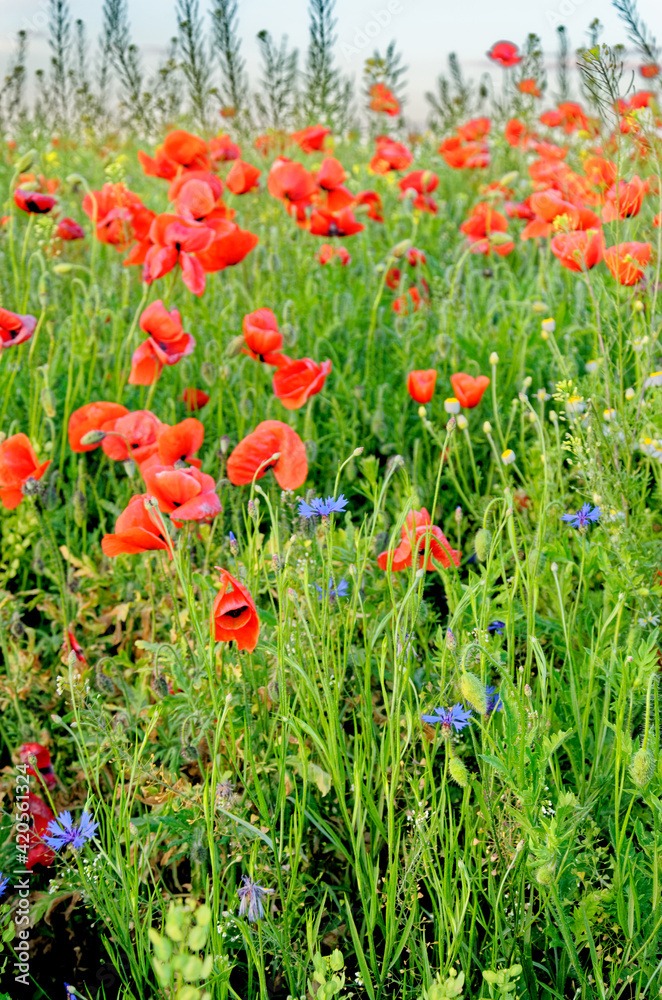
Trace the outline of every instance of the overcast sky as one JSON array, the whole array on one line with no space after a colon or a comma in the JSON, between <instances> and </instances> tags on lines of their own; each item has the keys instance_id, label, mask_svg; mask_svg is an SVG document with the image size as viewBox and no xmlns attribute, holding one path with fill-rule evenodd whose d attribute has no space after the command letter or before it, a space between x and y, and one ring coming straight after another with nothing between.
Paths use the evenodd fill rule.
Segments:
<instances>
[{"instance_id":1,"label":"overcast sky","mask_svg":"<svg viewBox=\"0 0 662 1000\"><path fill-rule=\"evenodd\" d=\"M494 41L505 39L521 44L529 32L540 34L551 73L556 51L556 25L564 23L573 49L586 42L588 24L597 16L606 27L601 39L610 43L626 42L624 29L609 0L508 0L504 3L484 0L336 0L337 59L341 69L359 82L365 58L377 48L383 51L394 37L409 67L407 113L420 123L426 115L424 92L433 87L436 76L445 69L447 53L457 51L468 74L476 76L489 67L484 54ZM307 45L308 20L306 0L239 0L239 14L244 56L253 82L259 77L259 59L255 34L264 27L278 39L284 33L303 53ZM0 70L4 72L18 31L26 28L30 36L30 70L48 66L46 32L48 0L0 0ZM128 0L134 41L144 50L148 65L155 65L176 29L175 0ZM86 21L90 38L96 40L102 23L102 0L69 0L71 14ZM658 0L638 0L639 13L654 35L662 41L662 3ZM212 0L200 0L200 9L206 12Z\"/></svg>"}]
</instances>

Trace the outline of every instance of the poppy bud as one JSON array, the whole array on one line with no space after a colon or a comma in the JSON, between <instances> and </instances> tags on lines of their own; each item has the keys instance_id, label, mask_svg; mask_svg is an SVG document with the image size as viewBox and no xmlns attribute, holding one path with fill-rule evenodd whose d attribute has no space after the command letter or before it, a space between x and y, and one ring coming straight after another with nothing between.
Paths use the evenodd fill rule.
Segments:
<instances>
[{"instance_id":1,"label":"poppy bud","mask_svg":"<svg viewBox=\"0 0 662 1000\"><path fill-rule=\"evenodd\" d=\"M43 308L45 308L49 301L47 276L42 273L39 279L37 289L39 298Z\"/></svg>"},{"instance_id":2,"label":"poppy bud","mask_svg":"<svg viewBox=\"0 0 662 1000\"><path fill-rule=\"evenodd\" d=\"M468 772L466 767L462 761L457 757L451 756L449 763L449 771L452 778L460 787L464 788L468 787Z\"/></svg>"},{"instance_id":3,"label":"poppy bud","mask_svg":"<svg viewBox=\"0 0 662 1000\"><path fill-rule=\"evenodd\" d=\"M85 494L82 490L78 489L74 491L72 498L72 504L74 512L74 520L78 528L82 528L85 524L87 519L87 506Z\"/></svg>"},{"instance_id":4,"label":"poppy bud","mask_svg":"<svg viewBox=\"0 0 662 1000\"><path fill-rule=\"evenodd\" d=\"M451 416L446 426L449 433L453 432L455 430L457 423L455 416Z\"/></svg>"},{"instance_id":5,"label":"poppy bud","mask_svg":"<svg viewBox=\"0 0 662 1000\"><path fill-rule=\"evenodd\" d=\"M317 454L318 448L316 442L312 440L306 440L304 444L307 460L311 463L315 461Z\"/></svg>"},{"instance_id":6,"label":"poppy bud","mask_svg":"<svg viewBox=\"0 0 662 1000\"><path fill-rule=\"evenodd\" d=\"M244 418L248 419L252 416L253 410L253 401L245 396L240 399L239 405L239 409L241 414Z\"/></svg>"},{"instance_id":7,"label":"poppy bud","mask_svg":"<svg viewBox=\"0 0 662 1000\"><path fill-rule=\"evenodd\" d=\"M234 534L231 530L229 533L230 548L231 554L235 557L239 554L239 546Z\"/></svg>"},{"instance_id":8,"label":"poppy bud","mask_svg":"<svg viewBox=\"0 0 662 1000\"><path fill-rule=\"evenodd\" d=\"M21 487L22 496L34 496L38 494L41 488L38 480L31 476L24 481Z\"/></svg>"},{"instance_id":9,"label":"poppy bud","mask_svg":"<svg viewBox=\"0 0 662 1000\"><path fill-rule=\"evenodd\" d=\"M352 456L353 458L358 457L362 454L364 450L364 446L359 446L353 451Z\"/></svg>"},{"instance_id":10,"label":"poppy bud","mask_svg":"<svg viewBox=\"0 0 662 1000\"><path fill-rule=\"evenodd\" d=\"M495 366L497 365L499 361L499 357L497 353L493 351L490 355L489 360L490 365Z\"/></svg>"},{"instance_id":11,"label":"poppy bud","mask_svg":"<svg viewBox=\"0 0 662 1000\"><path fill-rule=\"evenodd\" d=\"M200 374L202 378L208 386L212 386L216 381L218 377L218 366L211 362L205 361L200 365Z\"/></svg>"},{"instance_id":12,"label":"poppy bud","mask_svg":"<svg viewBox=\"0 0 662 1000\"><path fill-rule=\"evenodd\" d=\"M411 246L411 239L405 239L397 244L391 251L391 256L397 259L403 256Z\"/></svg>"},{"instance_id":13,"label":"poppy bud","mask_svg":"<svg viewBox=\"0 0 662 1000\"><path fill-rule=\"evenodd\" d=\"M296 331L293 325L287 322L282 324L280 329L284 342L291 347L296 343L297 336Z\"/></svg>"},{"instance_id":14,"label":"poppy bud","mask_svg":"<svg viewBox=\"0 0 662 1000\"><path fill-rule=\"evenodd\" d=\"M31 149L22 156L17 162L15 166L15 171L18 173L26 172L30 167L37 156L37 152L35 149Z\"/></svg>"},{"instance_id":15,"label":"poppy bud","mask_svg":"<svg viewBox=\"0 0 662 1000\"><path fill-rule=\"evenodd\" d=\"M61 275L65 275L69 273L73 270L73 265L65 262L61 262L54 265L52 269L55 274Z\"/></svg>"},{"instance_id":16,"label":"poppy bud","mask_svg":"<svg viewBox=\"0 0 662 1000\"><path fill-rule=\"evenodd\" d=\"M468 421L466 417L461 413L457 415L456 420L458 428L463 431L468 427Z\"/></svg>"},{"instance_id":17,"label":"poppy bud","mask_svg":"<svg viewBox=\"0 0 662 1000\"><path fill-rule=\"evenodd\" d=\"M487 713L487 696L485 687L479 679L473 674L465 671L461 676L460 687L463 699L468 702L481 716Z\"/></svg>"},{"instance_id":18,"label":"poppy bud","mask_svg":"<svg viewBox=\"0 0 662 1000\"><path fill-rule=\"evenodd\" d=\"M229 357L235 357L240 353L246 342L243 334L236 336L228 343L226 350L226 355Z\"/></svg>"},{"instance_id":19,"label":"poppy bud","mask_svg":"<svg viewBox=\"0 0 662 1000\"><path fill-rule=\"evenodd\" d=\"M159 674L154 674L151 680L151 689L160 697L165 697L169 694L167 679L163 673L157 673Z\"/></svg>"},{"instance_id":20,"label":"poppy bud","mask_svg":"<svg viewBox=\"0 0 662 1000\"><path fill-rule=\"evenodd\" d=\"M458 505L454 512L454 519L457 525L461 525L463 518L463 512L461 506Z\"/></svg>"},{"instance_id":21,"label":"poppy bud","mask_svg":"<svg viewBox=\"0 0 662 1000\"><path fill-rule=\"evenodd\" d=\"M476 534L474 541L474 548L476 555L480 562L486 562L490 549L492 535L488 528L481 527Z\"/></svg>"},{"instance_id":22,"label":"poppy bud","mask_svg":"<svg viewBox=\"0 0 662 1000\"><path fill-rule=\"evenodd\" d=\"M73 649L71 649L68 655L67 661L68 669L72 670L78 666L79 662L78 656L77 652Z\"/></svg>"},{"instance_id":23,"label":"poppy bud","mask_svg":"<svg viewBox=\"0 0 662 1000\"><path fill-rule=\"evenodd\" d=\"M103 441L106 436L106 432L96 429L98 430L92 430L83 435L80 439L80 444L87 447L88 446L95 445Z\"/></svg>"},{"instance_id":24,"label":"poppy bud","mask_svg":"<svg viewBox=\"0 0 662 1000\"><path fill-rule=\"evenodd\" d=\"M115 691L115 685L111 678L104 674L98 663L95 672L95 686L99 692L108 694L109 695L113 695Z\"/></svg>"},{"instance_id":25,"label":"poppy bud","mask_svg":"<svg viewBox=\"0 0 662 1000\"><path fill-rule=\"evenodd\" d=\"M56 415L56 402L54 394L47 384L42 387L40 395L40 403L47 417L52 418Z\"/></svg>"},{"instance_id":26,"label":"poppy bud","mask_svg":"<svg viewBox=\"0 0 662 1000\"><path fill-rule=\"evenodd\" d=\"M445 642L448 649L452 651L456 649L457 645L457 641L455 636L452 630L449 627L446 632L445 638Z\"/></svg>"},{"instance_id":27,"label":"poppy bud","mask_svg":"<svg viewBox=\"0 0 662 1000\"><path fill-rule=\"evenodd\" d=\"M136 466L135 461L130 458L122 462L123 467L126 474L129 478L133 478L135 476Z\"/></svg>"},{"instance_id":28,"label":"poppy bud","mask_svg":"<svg viewBox=\"0 0 662 1000\"><path fill-rule=\"evenodd\" d=\"M229 450L230 446L230 440L229 436L225 435L220 438L219 445L219 457L224 457Z\"/></svg>"},{"instance_id":29,"label":"poppy bud","mask_svg":"<svg viewBox=\"0 0 662 1000\"><path fill-rule=\"evenodd\" d=\"M631 759L629 767L629 773L633 782L639 789L643 789L647 786L651 779L655 770L656 761L650 750L642 747L635 753Z\"/></svg>"},{"instance_id":30,"label":"poppy bud","mask_svg":"<svg viewBox=\"0 0 662 1000\"><path fill-rule=\"evenodd\" d=\"M182 746L180 752L182 759L188 763L192 763L198 760L198 750L194 745L189 743Z\"/></svg>"},{"instance_id":31,"label":"poppy bud","mask_svg":"<svg viewBox=\"0 0 662 1000\"><path fill-rule=\"evenodd\" d=\"M540 866L536 869L535 874L536 881L541 885L548 886L552 884L555 880L555 873L556 867L554 863L550 862Z\"/></svg>"}]
</instances>

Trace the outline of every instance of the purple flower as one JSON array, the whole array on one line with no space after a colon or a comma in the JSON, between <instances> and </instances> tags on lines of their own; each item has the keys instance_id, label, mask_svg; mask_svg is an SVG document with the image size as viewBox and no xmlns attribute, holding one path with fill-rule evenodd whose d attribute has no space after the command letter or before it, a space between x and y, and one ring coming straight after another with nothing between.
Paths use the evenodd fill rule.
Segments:
<instances>
[{"instance_id":1,"label":"purple flower","mask_svg":"<svg viewBox=\"0 0 662 1000\"><path fill-rule=\"evenodd\" d=\"M449 731L451 727L458 731L462 730L465 727L472 721L473 717L470 710L466 710L462 704L457 704L449 708L438 708L434 710L434 714L428 715L422 715L422 720L432 725L440 724Z\"/></svg>"},{"instance_id":2,"label":"purple flower","mask_svg":"<svg viewBox=\"0 0 662 1000\"><path fill-rule=\"evenodd\" d=\"M487 625L487 631L492 634L496 634L503 635L506 627L506 623L500 620L495 620Z\"/></svg>"},{"instance_id":3,"label":"purple flower","mask_svg":"<svg viewBox=\"0 0 662 1000\"><path fill-rule=\"evenodd\" d=\"M47 827L47 832L50 836L44 834L43 841L56 852L70 845L75 850L80 849L86 842L94 836L99 824L93 820L91 815L86 809L81 815L79 825L75 826L69 811L62 811L57 818L50 821Z\"/></svg>"},{"instance_id":4,"label":"purple flower","mask_svg":"<svg viewBox=\"0 0 662 1000\"><path fill-rule=\"evenodd\" d=\"M5 892L7 886L9 882L9 877L4 877L0 872L0 898Z\"/></svg>"},{"instance_id":5,"label":"purple flower","mask_svg":"<svg viewBox=\"0 0 662 1000\"><path fill-rule=\"evenodd\" d=\"M334 583L333 578L331 578L329 584L328 592L330 601L336 600L336 597L343 597L347 596L349 589L349 585L347 581L343 579L339 582L337 586ZM324 595L324 589L317 584L315 584L319 599L323 599Z\"/></svg>"},{"instance_id":6,"label":"purple flower","mask_svg":"<svg viewBox=\"0 0 662 1000\"><path fill-rule=\"evenodd\" d=\"M304 500L299 500L299 505L298 512L301 517L308 518L320 516L328 516L332 513L338 513L344 511L348 501L342 494L336 500L333 496L328 496L325 501L321 498L314 498L307 502Z\"/></svg>"},{"instance_id":7,"label":"purple flower","mask_svg":"<svg viewBox=\"0 0 662 1000\"><path fill-rule=\"evenodd\" d=\"M253 882L249 876L245 875L242 878L242 885L236 890L240 898L239 916L247 915L249 922L256 922L264 917L264 907L263 902L266 897L274 893L274 890L263 887L259 882Z\"/></svg>"},{"instance_id":8,"label":"purple flower","mask_svg":"<svg viewBox=\"0 0 662 1000\"><path fill-rule=\"evenodd\" d=\"M503 703L495 687L490 685L487 685L485 690L487 695L487 705L486 714L490 714L495 711L503 711Z\"/></svg>"},{"instance_id":9,"label":"purple flower","mask_svg":"<svg viewBox=\"0 0 662 1000\"><path fill-rule=\"evenodd\" d=\"M585 530L590 524L599 520L602 513L600 507L591 507L590 503L586 503L575 513L565 513L561 516L561 520L580 530Z\"/></svg>"},{"instance_id":10,"label":"purple flower","mask_svg":"<svg viewBox=\"0 0 662 1000\"><path fill-rule=\"evenodd\" d=\"M65 983L63 984L66 991L66 1000L77 1000L78 996L77 992L76 992L74 987L69 984Z\"/></svg>"}]
</instances>

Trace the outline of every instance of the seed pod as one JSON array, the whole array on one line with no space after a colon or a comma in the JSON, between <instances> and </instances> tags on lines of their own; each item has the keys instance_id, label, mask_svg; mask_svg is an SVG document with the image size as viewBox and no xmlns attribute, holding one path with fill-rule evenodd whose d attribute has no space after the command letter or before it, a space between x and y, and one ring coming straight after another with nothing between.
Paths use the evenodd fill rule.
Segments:
<instances>
[{"instance_id":1,"label":"seed pod","mask_svg":"<svg viewBox=\"0 0 662 1000\"><path fill-rule=\"evenodd\" d=\"M476 534L474 540L474 548L476 555L480 562L486 562L489 554L492 536L492 535L489 529L481 527Z\"/></svg>"},{"instance_id":2,"label":"seed pod","mask_svg":"<svg viewBox=\"0 0 662 1000\"><path fill-rule=\"evenodd\" d=\"M462 696L481 716L487 713L487 696L485 687L477 677L473 674L465 671L462 675L460 685Z\"/></svg>"},{"instance_id":3,"label":"seed pod","mask_svg":"<svg viewBox=\"0 0 662 1000\"><path fill-rule=\"evenodd\" d=\"M553 862L549 862L538 867L535 872L535 878L539 885L550 886L555 880L555 875L556 867Z\"/></svg>"},{"instance_id":4,"label":"seed pod","mask_svg":"<svg viewBox=\"0 0 662 1000\"><path fill-rule=\"evenodd\" d=\"M468 787L468 772L466 767L462 761L458 757L451 756L449 763L449 771L452 778L460 787L464 788Z\"/></svg>"},{"instance_id":5,"label":"seed pod","mask_svg":"<svg viewBox=\"0 0 662 1000\"><path fill-rule=\"evenodd\" d=\"M633 782L638 788L643 789L647 786L651 779L655 770L656 762L654 757L650 750L642 747L632 756L629 767L629 773Z\"/></svg>"},{"instance_id":6,"label":"seed pod","mask_svg":"<svg viewBox=\"0 0 662 1000\"><path fill-rule=\"evenodd\" d=\"M72 495L72 503L74 514L74 520L78 528L82 528L85 524L87 519L87 504L85 495L83 491L77 488Z\"/></svg>"}]
</instances>

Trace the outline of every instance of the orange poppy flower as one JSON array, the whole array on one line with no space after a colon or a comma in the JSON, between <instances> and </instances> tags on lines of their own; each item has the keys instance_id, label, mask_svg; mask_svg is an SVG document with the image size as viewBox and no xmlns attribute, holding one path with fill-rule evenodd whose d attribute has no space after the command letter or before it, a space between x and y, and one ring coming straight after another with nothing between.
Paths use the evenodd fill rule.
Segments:
<instances>
[{"instance_id":1,"label":"orange poppy flower","mask_svg":"<svg viewBox=\"0 0 662 1000\"><path fill-rule=\"evenodd\" d=\"M345 208L335 213L323 208L314 208L311 213L310 220L310 234L331 237L344 237L353 235L366 229L364 224L357 221L351 208Z\"/></svg>"},{"instance_id":2,"label":"orange poppy flower","mask_svg":"<svg viewBox=\"0 0 662 1000\"><path fill-rule=\"evenodd\" d=\"M428 558L425 570L435 569L433 558L439 561L443 567L448 568L452 563L457 566L460 562L461 552L453 549L439 527L431 524L430 514L423 508L419 511L410 511L402 528L400 544L393 550L388 550L378 555L378 566L384 570L390 568L394 571L400 571L412 565L413 554L417 553L419 568L423 568L425 561L425 549L428 548Z\"/></svg>"},{"instance_id":3,"label":"orange poppy flower","mask_svg":"<svg viewBox=\"0 0 662 1000\"><path fill-rule=\"evenodd\" d=\"M236 641L238 650L252 652L257 645L260 627L258 613L252 597L246 587L225 570L218 567L221 573L221 587L213 602L210 623L210 629L216 641L227 642Z\"/></svg>"},{"instance_id":4,"label":"orange poppy flower","mask_svg":"<svg viewBox=\"0 0 662 1000\"><path fill-rule=\"evenodd\" d=\"M498 63L504 67L511 67L518 64L522 61L522 57L519 53L518 46L511 42L505 41L501 41L494 44L487 54L489 58Z\"/></svg>"},{"instance_id":5,"label":"orange poppy flower","mask_svg":"<svg viewBox=\"0 0 662 1000\"><path fill-rule=\"evenodd\" d=\"M215 491L215 479L194 467L188 468L175 468L171 465L144 465L141 470L148 494L155 497L162 512L170 514L174 525L181 528L183 521L209 521L222 511L220 500Z\"/></svg>"},{"instance_id":6,"label":"orange poppy flower","mask_svg":"<svg viewBox=\"0 0 662 1000\"><path fill-rule=\"evenodd\" d=\"M56 204L58 200L50 195L35 191L18 188L14 191L14 201L17 207L23 211L30 214L47 214Z\"/></svg>"},{"instance_id":7,"label":"orange poppy flower","mask_svg":"<svg viewBox=\"0 0 662 1000\"><path fill-rule=\"evenodd\" d=\"M427 404L433 397L437 376L437 371L433 369L430 370L415 370L409 373L407 379L407 390L412 399L420 404Z\"/></svg>"},{"instance_id":8,"label":"orange poppy flower","mask_svg":"<svg viewBox=\"0 0 662 1000\"><path fill-rule=\"evenodd\" d=\"M527 78L521 80L517 85L520 92L537 98L541 97L541 93L537 85L535 78Z\"/></svg>"},{"instance_id":9,"label":"orange poppy flower","mask_svg":"<svg viewBox=\"0 0 662 1000\"><path fill-rule=\"evenodd\" d=\"M147 410L139 410L130 412L116 419L112 427L108 424L106 428L107 433L102 443L102 449L109 458L116 461L124 461L131 458L139 465L157 452L158 446L157 442L158 436L164 425L154 414Z\"/></svg>"},{"instance_id":10,"label":"orange poppy flower","mask_svg":"<svg viewBox=\"0 0 662 1000\"><path fill-rule=\"evenodd\" d=\"M586 231L580 231L556 235L551 241L551 249L553 253L564 267L573 272L585 271L594 267L604 258L604 238L601 230L590 229Z\"/></svg>"},{"instance_id":11,"label":"orange poppy flower","mask_svg":"<svg viewBox=\"0 0 662 1000\"><path fill-rule=\"evenodd\" d=\"M421 297L417 287L410 287L407 292L399 296L393 301L392 308L395 313L399 315L407 316L414 312L417 312L421 305Z\"/></svg>"},{"instance_id":12,"label":"orange poppy flower","mask_svg":"<svg viewBox=\"0 0 662 1000\"><path fill-rule=\"evenodd\" d=\"M210 401L210 396L202 390L192 387L188 387L183 390L182 399L188 412L194 412L204 407Z\"/></svg>"},{"instance_id":13,"label":"orange poppy flower","mask_svg":"<svg viewBox=\"0 0 662 1000\"><path fill-rule=\"evenodd\" d=\"M213 239L207 248L196 253L196 258L204 272L212 273L240 263L255 247L259 241L259 237L255 234L239 228L235 223L220 219L211 219L206 223L213 233Z\"/></svg>"},{"instance_id":14,"label":"orange poppy flower","mask_svg":"<svg viewBox=\"0 0 662 1000\"><path fill-rule=\"evenodd\" d=\"M31 315L20 315L0 307L0 349L15 346L28 340L32 337L37 324L36 318Z\"/></svg>"},{"instance_id":15,"label":"orange poppy flower","mask_svg":"<svg viewBox=\"0 0 662 1000\"><path fill-rule=\"evenodd\" d=\"M320 248L317 255L317 259L321 265L329 264L332 259L336 258L340 259L342 266L346 266L351 260L351 254L343 247L335 247L325 242Z\"/></svg>"},{"instance_id":16,"label":"orange poppy flower","mask_svg":"<svg viewBox=\"0 0 662 1000\"><path fill-rule=\"evenodd\" d=\"M162 425L157 434L157 452L158 460L161 465L170 465L174 466L178 463L185 462L200 469L201 463L200 459L194 457L204 442L204 426L197 418L189 417L172 426Z\"/></svg>"},{"instance_id":17,"label":"orange poppy flower","mask_svg":"<svg viewBox=\"0 0 662 1000\"><path fill-rule=\"evenodd\" d=\"M261 478L272 468L276 479L283 490L295 490L305 482L308 472L308 467L305 447L298 434L286 424L276 420L268 420L262 422L234 448L227 461L227 476L234 485L244 485ZM256 477L258 468L276 454L280 455L273 464L263 467Z\"/></svg>"},{"instance_id":18,"label":"orange poppy flower","mask_svg":"<svg viewBox=\"0 0 662 1000\"><path fill-rule=\"evenodd\" d=\"M585 174L591 183L602 188L608 188L614 186L618 172L618 168L616 163L599 156L592 156L585 159L583 165Z\"/></svg>"},{"instance_id":19,"label":"orange poppy flower","mask_svg":"<svg viewBox=\"0 0 662 1000\"><path fill-rule=\"evenodd\" d=\"M236 195L243 195L258 187L258 181L261 174L260 170L254 166L239 159L236 159L226 178L226 185L231 192Z\"/></svg>"},{"instance_id":20,"label":"orange poppy flower","mask_svg":"<svg viewBox=\"0 0 662 1000\"><path fill-rule=\"evenodd\" d=\"M466 235L469 242L472 243L482 239L494 232L507 232L508 222L504 215L493 208L489 202L480 202L475 205L469 218L459 226L460 231Z\"/></svg>"},{"instance_id":21,"label":"orange poppy flower","mask_svg":"<svg viewBox=\"0 0 662 1000\"><path fill-rule=\"evenodd\" d=\"M469 142L473 142L483 139L490 133L491 127L491 120L487 117L479 117L481 118L472 119L457 128L457 135L462 141Z\"/></svg>"},{"instance_id":22,"label":"orange poppy flower","mask_svg":"<svg viewBox=\"0 0 662 1000\"><path fill-rule=\"evenodd\" d=\"M374 173L381 174L407 169L413 161L413 155L405 145L386 136L379 136L376 140L376 152L370 162L370 168Z\"/></svg>"},{"instance_id":23,"label":"orange poppy flower","mask_svg":"<svg viewBox=\"0 0 662 1000\"><path fill-rule=\"evenodd\" d=\"M280 364L283 356L279 354L283 342L276 317L272 310L266 307L262 307L244 316L242 326L244 336L248 350L242 350L255 360L271 364Z\"/></svg>"},{"instance_id":24,"label":"orange poppy flower","mask_svg":"<svg viewBox=\"0 0 662 1000\"><path fill-rule=\"evenodd\" d=\"M155 213L144 206L140 198L120 183L116 184L105 183L100 191L92 191L85 195L82 204L83 210L92 222L96 218L95 236L101 242L117 246L118 251L123 251L135 240L142 242L147 241L149 232Z\"/></svg>"},{"instance_id":25,"label":"orange poppy flower","mask_svg":"<svg viewBox=\"0 0 662 1000\"><path fill-rule=\"evenodd\" d=\"M643 277L645 268L650 260L651 252L651 243L625 242L606 249L604 256L605 262L612 275L623 285L630 286L637 284Z\"/></svg>"},{"instance_id":26,"label":"orange poppy flower","mask_svg":"<svg viewBox=\"0 0 662 1000\"><path fill-rule=\"evenodd\" d=\"M354 203L356 207L363 206L367 206L367 216L372 220L380 223L384 223L382 200L379 194L374 191L365 191L359 193L356 197Z\"/></svg>"},{"instance_id":27,"label":"orange poppy flower","mask_svg":"<svg viewBox=\"0 0 662 1000\"><path fill-rule=\"evenodd\" d=\"M68 439L71 450L78 453L84 453L95 449L100 446L101 440L91 444L82 444L82 438L92 431L101 431L112 430L117 419L128 414L129 410L121 404L103 401L87 403L73 412L69 418L68 427Z\"/></svg>"},{"instance_id":28,"label":"orange poppy flower","mask_svg":"<svg viewBox=\"0 0 662 1000\"><path fill-rule=\"evenodd\" d=\"M24 433L17 433L5 439L0 445L0 501L6 509L15 509L21 502L24 496L23 488L28 479L40 480L51 463L51 459L39 464L37 457L29 439Z\"/></svg>"},{"instance_id":29,"label":"orange poppy flower","mask_svg":"<svg viewBox=\"0 0 662 1000\"><path fill-rule=\"evenodd\" d=\"M309 172L302 164L291 161L284 157L279 157L273 163L267 179L267 187L270 194L288 205L303 207L309 204L316 191L315 181Z\"/></svg>"},{"instance_id":30,"label":"orange poppy flower","mask_svg":"<svg viewBox=\"0 0 662 1000\"><path fill-rule=\"evenodd\" d=\"M292 133L291 138L301 149L304 153L308 154L323 149L325 140L327 135L331 134L331 130L321 125L309 126L299 131Z\"/></svg>"},{"instance_id":31,"label":"orange poppy flower","mask_svg":"<svg viewBox=\"0 0 662 1000\"><path fill-rule=\"evenodd\" d=\"M506 141L510 146L515 147L527 148L532 135L526 125L518 119L514 118L509 120L506 124L504 134Z\"/></svg>"},{"instance_id":32,"label":"orange poppy flower","mask_svg":"<svg viewBox=\"0 0 662 1000\"><path fill-rule=\"evenodd\" d=\"M484 393L490 383L490 379L482 375L475 378L465 373L461 372L452 375L450 380L456 397L463 408L472 408L477 406L481 401Z\"/></svg>"},{"instance_id":33,"label":"orange poppy flower","mask_svg":"<svg viewBox=\"0 0 662 1000\"><path fill-rule=\"evenodd\" d=\"M655 63L649 63L641 66L639 71L642 77L646 79L651 79L656 77L660 72L660 67Z\"/></svg>"},{"instance_id":34,"label":"orange poppy flower","mask_svg":"<svg viewBox=\"0 0 662 1000\"><path fill-rule=\"evenodd\" d=\"M452 136L443 141L438 150L449 167L456 169L481 169L490 165L490 154L487 144L482 142L471 142L463 143L459 136Z\"/></svg>"},{"instance_id":35,"label":"orange poppy flower","mask_svg":"<svg viewBox=\"0 0 662 1000\"><path fill-rule=\"evenodd\" d=\"M331 361L327 360L320 365L310 358L305 358L292 361L280 366L273 376L273 390L275 395L287 409L299 409L312 396L320 392L332 367Z\"/></svg>"},{"instance_id":36,"label":"orange poppy flower","mask_svg":"<svg viewBox=\"0 0 662 1000\"><path fill-rule=\"evenodd\" d=\"M184 170L204 170L209 168L208 148L204 140L184 130L173 130L165 138L163 145L156 148L154 158L140 150L137 155L145 174L171 180Z\"/></svg>"},{"instance_id":37,"label":"orange poppy flower","mask_svg":"<svg viewBox=\"0 0 662 1000\"><path fill-rule=\"evenodd\" d=\"M116 520L114 533L104 535L101 541L102 552L111 558L121 554L133 554L156 550L165 550L172 560L172 546L169 539L167 541L157 517L144 505L149 498L146 494L132 496L128 505Z\"/></svg>"},{"instance_id":38,"label":"orange poppy flower","mask_svg":"<svg viewBox=\"0 0 662 1000\"><path fill-rule=\"evenodd\" d=\"M149 236L152 245L145 255L143 273L143 281L150 283L167 274L179 264L185 285L194 295L201 296L205 288L205 273L201 264L194 254L207 249L214 238L213 229L175 214L163 213L155 217L150 229Z\"/></svg>"},{"instance_id":39,"label":"orange poppy flower","mask_svg":"<svg viewBox=\"0 0 662 1000\"><path fill-rule=\"evenodd\" d=\"M223 185L221 180L214 174L209 171L189 171L174 180L170 186L168 194L169 200L174 204L176 213L189 221L205 222L213 218L233 219L235 213L226 206L222 199Z\"/></svg>"},{"instance_id":40,"label":"orange poppy flower","mask_svg":"<svg viewBox=\"0 0 662 1000\"><path fill-rule=\"evenodd\" d=\"M415 267L420 264L425 265L427 261L425 252L411 246L407 252L407 259L410 266Z\"/></svg>"},{"instance_id":41,"label":"orange poppy flower","mask_svg":"<svg viewBox=\"0 0 662 1000\"><path fill-rule=\"evenodd\" d=\"M131 371L128 382L134 385L150 385L157 380L164 365L174 365L184 357L190 355L195 347L195 341L192 335L183 331L179 311L175 309L169 312L161 300L156 300L145 309L140 318L140 328L150 336L133 354Z\"/></svg>"},{"instance_id":42,"label":"orange poppy flower","mask_svg":"<svg viewBox=\"0 0 662 1000\"><path fill-rule=\"evenodd\" d=\"M640 179L636 174L629 183L623 181L609 189L606 198L606 202L602 212L603 220L609 222L618 218L623 219L636 216L642 207L644 195L648 192L648 182Z\"/></svg>"},{"instance_id":43,"label":"orange poppy flower","mask_svg":"<svg viewBox=\"0 0 662 1000\"><path fill-rule=\"evenodd\" d=\"M241 154L241 150L239 146L233 142L228 134L222 134L212 138L209 142L209 151L211 160L215 163L237 160Z\"/></svg>"},{"instance_id":44,"label":"orange poppy flower","mask_svg":"<svg viewBox=\"0 0 662 1000\"><path fill-rule=\"evenodd\" d=\"M400 105L398 100L392 92L382 83L376 83L371 87L370 92L371 101L370 104L370 109L379 113L384 113L392 117L398 116L400 109Z\"/></svg>"}]
</instances>

